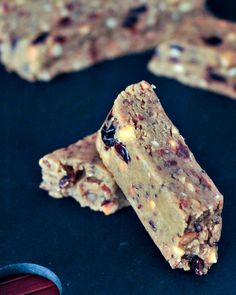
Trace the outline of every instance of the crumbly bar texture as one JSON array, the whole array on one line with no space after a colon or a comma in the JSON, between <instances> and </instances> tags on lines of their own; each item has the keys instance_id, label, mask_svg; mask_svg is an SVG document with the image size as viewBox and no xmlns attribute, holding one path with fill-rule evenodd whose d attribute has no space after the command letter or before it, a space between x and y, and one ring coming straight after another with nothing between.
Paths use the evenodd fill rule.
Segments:
<instances>
[{"instance_id":1,"label":"crumbly bar texture","mask_svg":"<svg viewBox=\"0 0 236 295\"><path fill-rule=\"evenodd\" d=\"M43 157L39 162L42 169L42 176L43 180L40 186L40 188L48 191L49 195L55 198L61 198L71 196L83 207L88 207L96 211L100 211L107 215L111 214L124 207L130 205L116 184L113 177L104 166L101 161L96 150L96 133L65 148L59 149Z\"/></svg>"},{"instance_id":2,"label":"crumbly bar texture","mask_svg":"<svg viewBox=\"0 0 236 295\"><path fill-rule=\"evenodd\" d=\"M1 52L1 60L8 70L17 72L22 77L30 81L39 80L47 81L61 73L82 69L103 60L109 59L132 52L138 52L154 47L161 38L168 33L164 28L163 22L172 20L176 22L184 15L203 10L203 0L127 0L123 1L105 0L49 0L14 0L10 1L0 0L0 32Z\"/></svg>"},{"instance_id":3,"label":"crumbly bar texture","mask_svg":"<svg viewBox=\"0 0 236 295\"><path fill-rule=\"evenodd\" d=\"M236 24L226 21L217 19L209 16L205 17L197 16L199 17L189 18L180 25L170 38L169 40L164 41L157 47L154 55L148 66L153 73L159 76L164 76L173 78L185 84L206 89L226 95L232 98L236 99Z\"/></svg>"},{"instance_id":4,"label":"crumbly bar texture","mask_svg":"<svg viewBox=\"0 0 236 295\"><path fill-rule=\"evenodd\" d=\"M199 166L178 130L166 115L151 85L143 81L126 88L117 98L111 111L100 130L97 139L97 148L104 163L114 176L115 180L126 196L142 223L157 246L172 268L182 268L186 270L192 269L196 274L201 275L206 273L212 264L217 262L217 244L220 238L222 225L221 214L223 203L223 197L219 192L204 170Z\"/></svg>"}]
</instances>

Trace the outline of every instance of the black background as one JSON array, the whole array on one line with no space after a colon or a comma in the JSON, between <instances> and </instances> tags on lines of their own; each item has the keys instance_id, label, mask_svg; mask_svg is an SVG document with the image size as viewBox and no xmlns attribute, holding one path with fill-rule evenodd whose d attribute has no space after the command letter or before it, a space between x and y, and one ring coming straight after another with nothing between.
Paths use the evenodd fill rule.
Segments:
<instances>
[{"instance_id":1,"label":"black background","mask_svg":"<svg viewBox=\"0 0 236 295\"><path fill-rule=\"evenodd\" d=\"M235 225L236 195L236 153L236 102L225 97L204 91L187 87L169 79L157 78L146 70L146 65L152 53L151 51L144 54L129 56L101 63L89 69L76 73L61 76L49 83L36 83L32 84L22 80L14 74L7 73L2 66L0 70L0 121L1 125L0 144L0 263L4 265L9 263L28 262L41 264L53 270L60 278L66 295L89 294L105 295L136 294L235 294L236 265L236 234ZM171 270L131 209L125 209L110 217L86 209L82 209L72 199L54 200L38 188L41 178L38 159L47 153L76 141L84 136L97 130L101 124L118 93L129 84L142 80L143 78L157 86L156 91L167 113L180 130L199 162L212 178L225 197L222 238L219 244L219 262L212 268L207 276L201 277L178 270ZM236 20L236 1L211 0L208 4L218 16Z\"/></svg>"}]
</instances>

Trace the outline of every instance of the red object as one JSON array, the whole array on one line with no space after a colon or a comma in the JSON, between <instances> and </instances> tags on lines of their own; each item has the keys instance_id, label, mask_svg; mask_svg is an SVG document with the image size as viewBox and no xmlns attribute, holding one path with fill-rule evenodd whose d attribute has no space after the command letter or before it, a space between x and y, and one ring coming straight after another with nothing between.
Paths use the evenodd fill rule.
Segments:
<instances>
[{"instance_id":1,"label":"red object","mask_svg":"<svg viewBox=\"0 0 236 295\"><path fill-rule=\"evenodd\" d=\"M51 281L45 278L39 276L27 274L23 275L17 275L4 278L0 279L0 295L58 295L60 294L58 289L55 284Z\"/></svg>"}]
</instances>

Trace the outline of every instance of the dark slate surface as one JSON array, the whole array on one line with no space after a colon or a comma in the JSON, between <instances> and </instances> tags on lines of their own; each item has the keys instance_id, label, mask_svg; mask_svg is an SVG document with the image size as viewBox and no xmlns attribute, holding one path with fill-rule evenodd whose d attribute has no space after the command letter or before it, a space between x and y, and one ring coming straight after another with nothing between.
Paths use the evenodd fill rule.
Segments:
<instances>
[{"instance_id":1,"label":"dark slate surface","mask_svg":"<svg viewBox=\"0 0 236 295\"><path fill-rule=\"evenodd\" d=\"M235 134L236 118L236 102L222 96L184 86L174 81L155 77L144 68L152 53L148 52L102 63L84 71L59 77L50 83L39 83L31 84L0 68L0 121L1 125L0 150L0 196L1 200L0 213L0 265L21 262L35 263L48 267L58 275L61 280L66 295L88 294L95 295L146 294L234 294L236 290L235 284L236 266L236 235L235 222L236 200L235 196L236 186L236 138ZM219 261L205 277L200 277L178 270L171 270L131 209L126 209L110 217L81 208L72 199L54 200L38 188L41 177L38 165L38 159L45 154L57 148L65 146L94 131L99 127L118 93L129 84L145 79L157 86L157 92L167 113L180 130L199 162L212 178L226 198L223 214L224 223L222 239L219 245ZM236 1L225 1L220 5L221 0L215 0L210 3L217 15L227 18L236 19Z\"/></svg>"}]
</instances>

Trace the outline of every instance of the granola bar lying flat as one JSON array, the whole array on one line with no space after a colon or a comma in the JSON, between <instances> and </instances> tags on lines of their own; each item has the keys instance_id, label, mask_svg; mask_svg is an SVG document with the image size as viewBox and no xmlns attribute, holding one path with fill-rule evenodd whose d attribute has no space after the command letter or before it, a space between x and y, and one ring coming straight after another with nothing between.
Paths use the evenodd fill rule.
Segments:
<instances>
[{"instance_id":1,"label":"granola bar lying flat","mask_svg":"<svg viewBox=\"0 0 236 295\"><path fill-rule=\"evenodd\" d=\"M117 98L111 111L100 130L97 139L97 147L104 164L114 176L115 180L126 196L144 226L157 246L172 268L182 268L186 270L194 270L196 274L201 275L206 273L212 264L217 262L217 243L220 237L222 224L221 215L223 204L223 197L219 192L212 181L196 161L178 130L166 115L150 83L143 81L126 88Z\"/></svg>"},{"instance_id":2,"label":"granola bar lying flat","mask_svg":"<svg viewBox=\"0 0 236 295\"><path fill-rule=\"evenodd\" d=\"M102 212L107 215L111 214L124 207L129 206L128 202L116 184L111 174L106 170L99 157L95 147L96 133L65 148L59 149L43 157L39 162L42 169L42 176L43 180L40 186L40 188L48 191L49 195L55 198L61 198L70 196L80 203L81 207L89 207L93 210Z\"/></svg>"},{"instance_id":3,"label":"granola bar lying flat","mask_svg":"<svg viewBox=\"0 0 236 295\"><path fill-rule=\"evenodd\" d=\"M185 84L217 92L228 96L235 99L236 97L236 24L222 20L217 19L209 16L205 17L198 16L194 18L190 18L185 21L178 27L169 40L163 42L157 47L156 52L149 64L150 71L159 76L164 76L173 78Z\"/></svg>"},{"instance_id":4,"label":"granola bar lying flat","mask_svg":"<svg viewBox=\"0 0 236 295\"><path fill-rule=\"evenodd\" d=\"M131 52L138 52L155 46L163 34L167 34L163 29L163 22L178 21L182 15L203 9L203 0L127 0L123 1L105 0L36 0L13 0L9 1L0 0L0 32L1 52L1 61L9 70L17 72L20 76L28 80L49 80L60 73L82 69L102 60L109 59Z\"/></svg>"}]
</instances>

